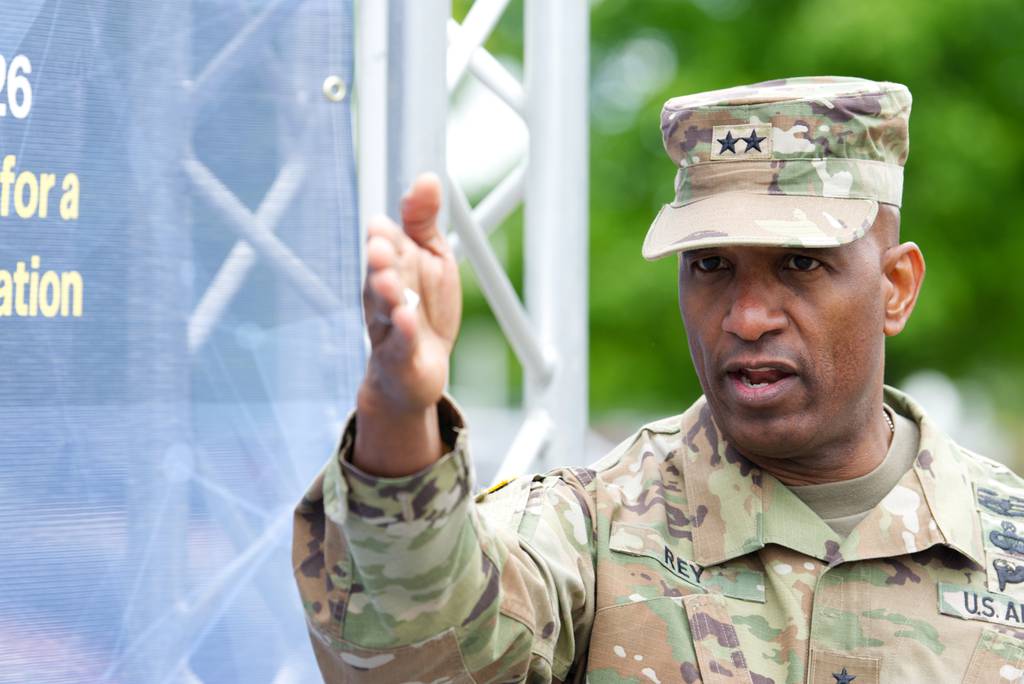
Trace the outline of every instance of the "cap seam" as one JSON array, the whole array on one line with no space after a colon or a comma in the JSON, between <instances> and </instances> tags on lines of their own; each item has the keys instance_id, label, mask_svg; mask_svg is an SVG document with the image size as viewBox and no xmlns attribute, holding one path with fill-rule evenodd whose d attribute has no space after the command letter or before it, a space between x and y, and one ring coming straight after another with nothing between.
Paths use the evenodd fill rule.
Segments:
<instances>
[{"instance_id":1,"label":"cap seam","mask_svg":"<svg viewBox=\"0 0 1024 684\"><path fill-rule=\"evenodd\" d=\"M806 103L819 102L829 97L816 97L814 98L798 98L779 100L773 100L766 102L755 102L732 104L719 104L697 105L691 109L711 110L734 109L738 107L749 108L764 107L772 105L792 103ZM883 87L867 89L861 91L845 92L835 95L833 99L845 99L856 95L908 92L905 87L896 86L887 88ZM685 111L692 108L686 107L681 107L669 111ZM667 101L663 109L669 109ZM881 86L881 82L873 82Z\"/></svg>"},{"instance_id":2,"label":"cap seam","mask_svg":"<svg viewBox=\"0 0 1024 684\"><path fill-rule=\"evenodd\" d=\"M905 165L874 159L869 159L854 157L830 156L832 157L820 157L774 158L740 159L736 160L728 159L715 159L697 162L685 165L677 164L677 169L688 169L698 166L716 164L727 164L734 165L782 162L851 161L862 163L879 164L904 169Z\"/></svg>"},{"instance_id":3,"label":"cap seam","mask_svg":"<svg viewBox=\"0 0 1024 684\"><path fill-rule=\"evenodd\" d=\"M681 208L718 196L729 194L743 194L756 195L770 197L808 197L827 200L844 200L871 201L894 206L901 206L870 196L849 196L841 197L817 194L791 192L783 193L759 192L748 190L738 190L734 191L725 191L702 197L693 200L682 204L678 204L673 202L666 203L662 206L674 209Z\"/></svg>"}]
</instances>

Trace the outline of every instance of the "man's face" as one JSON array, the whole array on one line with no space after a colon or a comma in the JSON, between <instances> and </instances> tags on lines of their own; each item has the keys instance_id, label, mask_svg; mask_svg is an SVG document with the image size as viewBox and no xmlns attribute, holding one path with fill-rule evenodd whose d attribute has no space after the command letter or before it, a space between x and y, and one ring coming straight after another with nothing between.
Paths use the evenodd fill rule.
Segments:
<instances>
[{"instance_id":1,"label":"man's face","mask_svg":"<svg viewBox=\"0 0 1024 684\"><path fill-rule=\"evenodd\" d=\"M879 406L884 363L885 287L882 259L883 250L871 232L866 237L837 248L807 249L739 246L684 252L680 258L679 299L695 369L716 421L728 440L747 457L780 458L805 456L825 446L855 439L850 431L864 425L868 414Z\"/></svg>"}]
</instances>

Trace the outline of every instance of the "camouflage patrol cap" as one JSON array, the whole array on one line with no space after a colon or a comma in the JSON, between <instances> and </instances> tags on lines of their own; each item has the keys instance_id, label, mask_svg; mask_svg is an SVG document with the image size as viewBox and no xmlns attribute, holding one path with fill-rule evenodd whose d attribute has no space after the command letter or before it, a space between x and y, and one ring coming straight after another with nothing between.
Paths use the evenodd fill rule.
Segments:
<instances>
[{"instance_id":1,"label":"camouflage patrol cap","mask_svg":"<svg viewBox=\"0 0 1024 684\"><path fill-rule=\"evenodd\" d=\"M911 105L910 91L901 84L842 77L803 77L777 80L674 98L665 103L661 119L664 147L677 166L674 201L662 208L649 229L641 253L651 261L675 252L726 245L825 247L842 245L862 237L874 221L880 202L900 207L904 166L909 150L908 124Z\"/></svg>"}]
</instances>

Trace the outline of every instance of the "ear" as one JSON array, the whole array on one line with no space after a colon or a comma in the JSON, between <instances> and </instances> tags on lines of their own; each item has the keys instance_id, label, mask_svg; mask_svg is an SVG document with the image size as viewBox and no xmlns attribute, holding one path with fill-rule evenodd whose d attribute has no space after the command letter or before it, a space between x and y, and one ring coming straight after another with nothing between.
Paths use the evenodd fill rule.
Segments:
<instances>
[{"instance_id":1,"label":"ear","mask_svg":"<svg viewBox=\"0 0 1024 684\"><path fill-rule=\"evenodd\" d=\"M925 273L925 264L922 252L914 242L907 242L892 247L886 251L883 257L882 270L885 279L884 290L884 320L883 331L886 336L895 336L903 330L915 306Z\"/></svg>"}]
</instances>

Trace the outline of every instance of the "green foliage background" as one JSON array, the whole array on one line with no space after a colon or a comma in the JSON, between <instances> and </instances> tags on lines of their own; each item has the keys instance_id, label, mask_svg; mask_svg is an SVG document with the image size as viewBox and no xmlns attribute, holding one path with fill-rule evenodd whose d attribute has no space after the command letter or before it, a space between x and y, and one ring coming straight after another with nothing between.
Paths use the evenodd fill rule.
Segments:
<instances>
[{"instance_id":1,"label":"green foliage background","mask_svg":"<svg viewBox=\"0 0 1024 684\"><path fill-rule=\"evenodd\" d=\"M853 3L824 0L603 0L591 4L591 73L599 76L605 63L635 37L655 37L676 54L673 75L633 111L619 113L615 127L599 125L600 115L614 93L592 97L590 184L590 406L594 418L618 409L651 414L680 411L699 394L677 309L673 258L649 264L640 257L641 240L660 205L672 199L673 166L661 148L658 123L661 104L671 96L788 76L830 74L905 82L914 96L903 211L903 237L920 243L929 266L921 300L907 330L888 344L887 381L897 383L916 369L937 368L956 380L981 382L1002 411L1004 423L1013 425L1024 404L1024 280L1020 266L1024 253L1024 4L1017 0L859 0ZM487 46L497 54L521 55L521 3L515 3ZM510 266L518 279L520 260L517 217L510 222ZM488 316L485 304L469 282L466 317ZM466 3L456 2L454 16L464 15Z\"/></svg>"}]
</instances>

